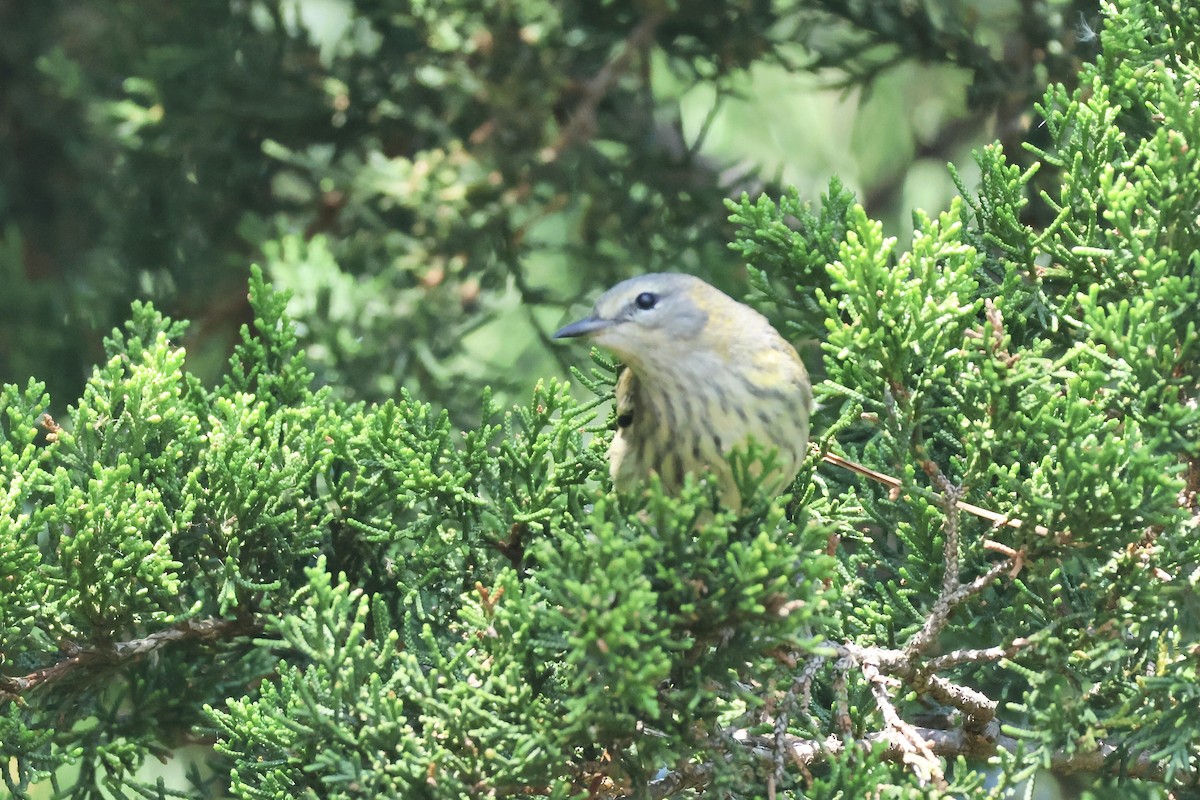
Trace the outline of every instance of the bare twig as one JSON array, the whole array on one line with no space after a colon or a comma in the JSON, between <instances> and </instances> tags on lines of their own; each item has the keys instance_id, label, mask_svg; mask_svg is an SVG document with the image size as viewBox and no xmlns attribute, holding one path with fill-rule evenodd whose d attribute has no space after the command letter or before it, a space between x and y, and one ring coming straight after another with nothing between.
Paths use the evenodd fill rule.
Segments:
<instances>
[{"instance_id":1,"label":"bare twig","mask_svg":"<svg viewBox=\"0 0 1200 800\"><path fill-rule=\"evenodd\" d=\"M966 663L980 663L1010 657L1029 643L1027 639L1017 638L1008 647L954 651L923 663L905 650L874 647L861 647L851 643L839 644L827 642L822 645L838 652L841 664L858 666L869 681L876 672L897 679L919 694L928 695L940 704L958 709L965 717L967 730L979 733L995 719L996 703L976 690L959 685L934 673Z\"/></svg>"},{"instance_id":2,"label":"bare twig","mask_svg":"<svg viewBox=\"0 0 1200 800\"><path fill-rule=\"evenodd\" d=\"M974 735L983 735L987 728L995 723L997 703L979 691L953 683L947 679L934 675L924 676L923 689L930 696L943 705L952 706L964 712L965 718L963 729Z\"/></svg>"},{"instance_id":3,"label":"bare twig","mask_svg":"<svg viewBox=\"0 0 1200 800\"><path fill-rule=\"evenodd\" d=\"M789 691L792 696L798 695L799 700L798 705L800 712L807 716L811 705L812 693L812 685L816 675L825 663L827 659L823 656L812 656L806 662L801 672L797 677Z\"/></svg>"},{"instance_id":4,"label":"bare twig","mask_svg":"<svg viewBox=\"0 0 1200 800\"><path fill-rule=\"evenodd\" d=\"M904 486L900 480L862 465L831 452L827 452L821 456L825 462L854 472L898 491L903 490ZM1004 526L1018 529L1027 528L1026 522L959 500L955 503L958 509L988 521L998 527ZM1050 531L1045 526L1035 525L1031 529L1040 536L1050 536Z\"/></svg>"},{"instance_id":5,"label":"bare twig","mask_svg":"<svg viewBox=\"0 0 1200 800\"><path fill-rule=\"evenodd\" d=\"M950 596L959 587L960 561L960 551L959 504L963 495L963 488L952 484L935 465L929 462L927 469L931 474L940 491L945 513L945 534L943 552L944 559L942 596Z\"/></svg>"},{"instance_id":6,"label":"bare twig","mask_svg":"<svg viewBox=\"0 0 1200 800\"><path fill-rule=\"evenodd\" d=\"M915 656L923 653L934 643L949 621L949 616L961 600L957 599L959 588L959 510L957 505L961 497L961 488L950 483L935 466L931 473L941 490L945 513L945 529L943 560L944 565L942 589L921 629L910 638L904 649L910 663Z\"/></svg>"},{"instance_id":7,"label":"bare twig","mask_svg":"<svg viewBox=\"0 0 1200 800\"><path fill-rule=\"evenodd\" d=\"M84 648L73 646L66 648L67 656L55 664L20 677L0 678L0 698L7 696L14 698L37 687L61 680L77 670L92 667L116 667L157 650L173 642L182 641L215 641L256 634L262 631L262 622L250 617L231 619L208 619L187 621L138 639L115 643L104 647Z\"/></svg>"},{"instance_id":8,"label":"bare twig","mask_svg":"<svg viewBox=\"0 0 1200 800\"><path fill-rule=\"evenodd\" d=\"M992 565L986 572L967 584L959 586L947 600L953 605L957 605L982 591L997 580L1001 575L1011 572L1014 565L1014 559L1006 559Z\"/></svg>"},{"instance_id":9,"label":"bare twig","mask_svg":"<svg viewBox=\"0 0 1200 800\"><path fill-rule=\"evenodd\" d=\"M932 783L940 788L945 788L946 784L941 764L924 738L906 721L902 718L896 709L888 689L899 682L884 676L874 664L862 664L862 672L869 684L876 703L894 743L901 753L900 759L915 772L922 784Z\"/></svg>"},{"instance_id":10,"label":"bare twig","mask_svg":"<svg viewBox=\"0 0 1200 800\"><path fill-rule=\"evenodd\" d=\"M981 663L1013 657L1018 650L1029 643L1027 639L1017 638L1007 647L995 647L979 649L963 649L952 651L930 659L923 665L923 669L931 673L936 673L966 663Z\"/></svg>"},{"instance_id":11,"label":"bare twig","mask_svg":"<svg viewBox=\"0 0 1200 800\"><path fill-rule=\"evenodd\" d=\"M852 643L823 642L822 647L832 651L834 722L841 734L813 740L787 733L786 722L776 724L769 735L755 735L742 728L725 734L772 770L772 787L780 784L779 761L781 753L804 775L815 765L844 752L847 747L872 748L882 742L886 758L910 766L923 781L941 785L945 777L939 758L962 756L980 761L1003 751L1016 753L1029 748L1017 739L1001 735L996 703L981 692L958 684L934 673L969 663L993 662L1010 657L1030 642L1019 637L1004 647L956 650L923 662L905 649L859 646ZM1128 752L1116 745L1101 741L1092 751L1052 752L1049 762L1050 771L1062 774L1075 772L1110 773L1156 781L1167 781L1166 765L1145 754L1122 759ZM902 718L893 697L904 685L962 713L960 726L945 729L913 725ZM857 668L870 688L886 727L855 739L848 707L848 675ZM714 764L689 764L684 772L666 774L649 785L649 796L659 798L707 785L714 771ZM830 658L818 657L807 660L779 706L806 711L813 681L820 669L832 662ZM951 591L951 599L966 598L1002 574L1007 562L996 565L989 573ZM1172 775L1172 782L1186 783L1197 778L1192 772Z\"/></svg>"},{"instance_id":12,"label":"bare twig","mask_svg":"<svg viewBox=\"0 0 1200 800\"><path fill-rule=\"evenodd\" d=\"M630 66L636 56L651 45L657 28L667 16L666 10L656 10L644 17L630 32L618 53L597 72L584 86L583 96L561 132L557 142L552 146L544 157L546 161L554 161L566 149L577 142L589 139L595 132L597 112L600 103Z\"/></svg>"},{"instance_id":13,"label":"bare twig","mask_svg":"<svg viewBox=\"0 0 1200 800\"><path fill-rule=\"evenodd\" d=\"M959 543L959 517L962 489L952 484L932 462L926 462L925 469L940 489L945 511L944 564L942 589L921 629L913 635L905 645L904 652L910 663L934 644L948 623L950 615L956 607L991 584L1003 573L1013 568L1015 562L1011 557L994 565L984 574L965 586L960 584Z\"/></svg>"}]
</instances>

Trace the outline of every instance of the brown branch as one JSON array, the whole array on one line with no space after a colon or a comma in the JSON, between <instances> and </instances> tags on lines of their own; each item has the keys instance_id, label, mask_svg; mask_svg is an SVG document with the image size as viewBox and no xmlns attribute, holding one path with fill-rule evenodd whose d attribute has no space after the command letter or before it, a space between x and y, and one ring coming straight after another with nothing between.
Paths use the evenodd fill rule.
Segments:
<instances>
[{"instance_id":1,"label":"brown branch","mask_svg":"<svg viewBox=\"0 0 1200 800\"><path fill-rule=\"evenodd\" d=\"M942 730L916 726L908 726L913 736L919 737L925 750L938 757L951 757L962 755L977 758L984 758L997 753L1001 737L996 735L990 743L971 736L960 730ZM830 736L823 741L810 740L794 737L790 743L793 758L809 767L845 751L846 741ZM854 741L855 745L869 750L881 741L887 745L884 756L887 760L904 761L908 748L907 744L900 741L892 730L882 730L870 733ZM1012 750L1016 749L1015 739L1012 743Z\"/></svg>"},{"instance_id":2,"label":"brown branch","mask_svg":"<svg viewBox=\"0 0 1200 800\"><path fill-rule=\"evenodd\" d=\"M875 676L882 672L900 680L919 694L929 696L942 705L956 708L963 713L966 719L966 729L974 733L980 733L995 719L996 703L978 691L956 684L945 678L935 675L928 663L921 665L916 664L916 655L906 650L893 650L881 648L861 648L849 645L843 647L860 666L865 679L872 684L881 682ZM903 727L895 722L881 705L881 712L889 726L904 731Z\"/></svg>"},{"instance_id":3,"label":"brown branch","mask_svg":"<svg viewBox=\"0 0 1200 800\"><path fill-rule=\"evenodd\" d=\"M942 594L947 596L952 594L960 585L960 544L959 507L964 491L962 487L952 484L935 464L929 462L926 467L941 493L941 499L945 516L945 535L943 553L944 561Z\"/></svg>"},{"instance_id":4,"label":"brown branch","mask_svg":"<svg viewBox=\"0 0 1200 800\"><path fill-rule=\"evenodd\" d=\"M929 659L924 656L939 638L955 608L983 591L1020 564L1024 553L1014 551L971 581L962 584L959 569L959 511L966 511L1003 526L1022 529L1023 523L962 502L960 488L949 483L933 463L925 465L945 509L945 568L941 591L923 626L899 649L824 643L838 655L833 666L833 717L837 734L823 739L806 739L787 733L787 713L794 709L806 714L815 674L832 660L822 657L809 659L785 695L770 735L752 735L743 730L733 732L731 738L772 770L768 790L772 792L781 778L781 756L785 755L803 775L810 767L855 746L869 749L882 742L886 758L907 765L923 783L943 784L943 767L938 757L962 756L975 760L987 759L1000 752L1023 753L1038 746L1001 734L996 702L983 693L937 674L965 664L993 662L1012 657L1030 641L1020 636L1004 646L956 650ZM1102 741L1085 752L1060 750L1048 754L1048 768L1059 775L1077 772L1118 774L1127 777L1163 782L1169 780L1166 764L1145 753L1130 756L1121 745ZM961 713L957 726L940 728L915 726L902 717L894 699L905 686ZM865 680L884 723L883 729L856 738L850 735L847 676L856 667ZM687 787L700 789L715 770L714 764L690 764L685 781L671 773L650 784L650 797L665 797ZM900 481L828 453L825 460L901 490ZM1200 777L1194 769L1171 774L1171 783L1188 783ZM1037 534L1048 535L1046 528L1035 526Z\"/></svg>"},{"instance_id":5,"label":"brown branch","mask_svg":"<svg viewBox=\"0 0 1200 800\"><path fill-rule=\"evenodd\" d=\"M653 41L656 29L668 16L666 10L657 10L648 14L630 31L619 52L596 73L583 87L583 95L570 118L563 128L557 141L549 150L543 159L548 162L558 159L562 152L575 143L590 139L596 130L598 106L629 68L637 55L649 48Z\"/></svg>"},{"instance_id":6,"label":"brown branch","mask_svg":"<svg viewBox=\"0 0 1200 800\"><path fill-rule=\"evenodd\" d=\"M247 616L234 619L211 618L184 622L141 638L93 648L83 648L73 645L66 648L67 657L50 666L19 677L0 677L0 698L11 699L40 686L54 683L65 678L77 670L98 667L116 667L155 651L173 642L186 641L213 641L260 633L263 624L255 618Z\"/></svg>"}]
</instances>

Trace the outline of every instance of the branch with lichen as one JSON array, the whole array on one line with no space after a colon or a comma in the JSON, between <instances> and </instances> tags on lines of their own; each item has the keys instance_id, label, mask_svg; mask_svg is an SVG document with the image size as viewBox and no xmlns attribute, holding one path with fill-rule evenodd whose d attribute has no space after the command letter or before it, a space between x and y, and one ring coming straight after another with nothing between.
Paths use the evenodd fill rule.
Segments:
<instances>
[{"instance_id":1,"label":"branch with lichen","mask_svg":"<svg viewBox=\"0 0 1200 800\"><path fill-rule=\"evenodd\" d=\"M956 650L929 658L928 653L944 631L956 609L1014 568L1013 558L994 563L985 573L964 584L961 580L959 513L963 490L949 482L939 470L928 470L937 486L944 512L943 573L941 589L923 624L900 648L886 648L828 641L822 645L833 656L817 655L804 662L792 683L775 706L772 736L751 735L746 729L735 730L729 737L771 763L770 788L781 782L787 764L806 772L810 766L843 750L850 743L870 747L881 741L887 743L886 756L907 765L924 785L943 786L947 785L940 757L948 755L978 755L1016 747L1016 742L1001 741L996 702L977 690L958 684L939 673L965 665L995 662L1013 657L1029 640L1019 636L1003 646ZM823 741L801 738L787 732L790 714L809 715L813 684L818 674L832 663L835 721L841 733ZM913 725L904 718L895 700L910 690L960 713L962 723L948 731ZM851 674L856 672L868 686L885 727L865 737L853 738L848 685ZM666 776L651 787L653 796L664 797L682 789L696 786L702 772L692 768L686 776Z\"/></svg>"},{"instance_id":2,"label":"branch with lichen","mask_svg":"<svg viewBox=\"0 0 1200 800\"><path fill-rule=\"evenodd\" d=\"M1055 750L1050 756L1046 769L1055 774L1105 773L1158 782L1165 782L1168 774L1164 765L1146 753L1131 757L1117 744L1101 740L1091 749ZM868 733L855 739L833 736L820 740L789 735L784 738L785 753L791 764L803 773L829 759L841 756L849 746L871 751L880 744L884 745L884 759L908 763L915 747L912 739L897 736L895 729L887 728ZM1000 734L998 723L992 722L987 736L976 735L961 727L946 729L907 725L908 736L920 741L920 752L927 752L938 758L966 757L979 760L990 758L1001 752L1017 754L1026 749L1018 739ZM666 773L652 781L647 788L650 797L658 799L674 796L685 790L703 788L714 776L713 764L689 764L686 768ZM764 765L775 764L779 742L772 737L750 735L745 731L735 731L730 738L746 749ZM1189 772L1174 774L1175 783L1189 783L1198 777Z\"/></svg>"}]
</instances>

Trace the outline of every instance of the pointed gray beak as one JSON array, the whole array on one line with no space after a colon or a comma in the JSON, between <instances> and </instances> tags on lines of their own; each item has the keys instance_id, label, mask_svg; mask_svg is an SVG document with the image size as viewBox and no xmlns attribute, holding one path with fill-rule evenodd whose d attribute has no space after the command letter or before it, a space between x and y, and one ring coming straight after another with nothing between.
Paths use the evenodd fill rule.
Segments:
<instances>
[{"instance_id":1,"label":"pointed gray beak","mask_svg":"<svg viewBox=\"0 0 1200 800\"><path fill-rule=\"evenodd\" d=\"M553 338L558 339L585 336L607 328L613 324L611 320L601 319L594 316L590 316L562 328L553 334Z\"/></svg>"}]
</instances>

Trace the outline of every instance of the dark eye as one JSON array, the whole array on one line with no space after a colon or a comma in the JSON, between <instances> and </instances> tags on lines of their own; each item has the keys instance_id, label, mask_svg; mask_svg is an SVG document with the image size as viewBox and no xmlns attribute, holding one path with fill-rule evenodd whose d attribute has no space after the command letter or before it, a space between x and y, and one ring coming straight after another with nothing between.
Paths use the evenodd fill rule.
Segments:
<instances>
[{"instance_id":1,"label":"dark eye","mask_svg":"<svg viewBox=\"0 0 1200 800\"><path fill-rule=\"evenodd\" d=\"M635 304L639 309L646 310L654 308L659 299L657 295L649 292L644 292L635 297Z\"/></svg>"}]
</instances>

